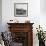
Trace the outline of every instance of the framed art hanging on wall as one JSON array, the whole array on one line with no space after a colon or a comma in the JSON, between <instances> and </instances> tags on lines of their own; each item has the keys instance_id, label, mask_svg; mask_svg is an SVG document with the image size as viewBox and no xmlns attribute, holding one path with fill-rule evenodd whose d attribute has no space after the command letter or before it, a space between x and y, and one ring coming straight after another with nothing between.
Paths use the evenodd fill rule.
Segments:
<instances>
[{"instance_id":1,"label":"framed art hanging on wall","mask_svg":"<svg viewBox=\"0 0 46 46\"><path fill-rule=\"evenodd\" d=\"M17 17L24 17L28 16L28 3L14 3L14 16Z\"/></svg>"}]
</instances>

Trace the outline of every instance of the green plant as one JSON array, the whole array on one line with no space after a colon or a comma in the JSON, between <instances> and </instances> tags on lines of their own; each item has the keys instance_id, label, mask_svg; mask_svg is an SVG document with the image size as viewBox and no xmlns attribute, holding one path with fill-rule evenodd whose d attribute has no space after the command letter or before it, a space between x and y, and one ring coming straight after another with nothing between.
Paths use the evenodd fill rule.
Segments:
<instances>
[{"instance_id":1,"label":"green plant","mask_svg":"<svg viewBox=\"0 0 46 46\"><path fill-rule=\"evenodd\" d=\"M41 41L41 40L45 41L45 37L44 32L42 26L41 28L39 24L39 28L35 28L37 29L37 33L36 36L38 36L38 40Z\"/></svg>"}]
</instances>

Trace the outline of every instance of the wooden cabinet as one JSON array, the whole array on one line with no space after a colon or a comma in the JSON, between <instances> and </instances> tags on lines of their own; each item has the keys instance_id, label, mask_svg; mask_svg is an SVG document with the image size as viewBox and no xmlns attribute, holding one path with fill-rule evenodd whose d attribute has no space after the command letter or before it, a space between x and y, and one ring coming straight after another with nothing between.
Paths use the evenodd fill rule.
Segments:
<instances>
[{"instance_id":1,"label":"wooden cabinet","mask_svg":"<svg viewBox=\"0 0 46 46\"><path fill-rule=\"evenodd\" d=\"M13 41L20 43L24 44L21 46L33 46L33 29L32 31L33 26L32 28L33 23L6 23L10 26L8 27L9 29L10 32L11 30Z\"/></svg>"}]
</instances>

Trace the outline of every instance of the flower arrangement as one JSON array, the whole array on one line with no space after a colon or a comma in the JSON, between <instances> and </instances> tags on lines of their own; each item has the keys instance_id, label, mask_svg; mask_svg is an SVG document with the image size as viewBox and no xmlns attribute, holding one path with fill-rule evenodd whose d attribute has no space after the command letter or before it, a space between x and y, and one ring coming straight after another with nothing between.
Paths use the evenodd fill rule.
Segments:
<instances>
[{"instance_id":1,"label":"flower arrangement","mask_svg":"<svg viewBox=\"0 0 46 46\"><path fill-rule=\"evenodd\" d=\"M39 28L35 28L37 29L37 33L36 36L38 36L38 40L41 41L41 40L45 41L45 36L42 26L41 28L39 24Z\"/></svg>"}]
</instances>

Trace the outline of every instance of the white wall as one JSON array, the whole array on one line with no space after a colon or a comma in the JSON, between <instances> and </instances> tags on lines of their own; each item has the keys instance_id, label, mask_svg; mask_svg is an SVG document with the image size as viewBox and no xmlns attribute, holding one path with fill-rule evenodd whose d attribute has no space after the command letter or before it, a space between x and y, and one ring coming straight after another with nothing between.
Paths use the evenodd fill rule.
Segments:
<instances>
[{"instance_id":1,"label":"white wall","mask_svg":"<svg viewBox=\"0 0 46 46\"><path fill-rule=\"evenodd\" d=\"M46 0L40 0L40 6L41 12L45 14L46 12Z\"/></svg>"},{"instance_id":2,"label":"white wall","mask_svg":"<svg viewBox=\"0 0 46 46\"><path fill-rule=\"evenodd\" d=\"M30 22L36 23L36 24L40 22L40 16L39 18L40 14L40 0L34 0L36 1L32 0L18 0L20 1L16 0L2 0L2 20L3 26L5 26L8 20L12 19L16 19L19 20L19 22L24 22L26 19L27 18L31 21ZM28 3L28 17L18 17L14 17L14 5L15 1L17 4L18 2L21 3ZM20 20L21 20L22 21L20 21Z\"/></svg>"},{"instance_id":3,"label":"white wall","mask_svg":"<svg viewBox=\"0 0 46 46\"><path fill-rule=\"evenodd\" d=\"M2 19L3 31L7 31L8 26L7 28L7 22L11 19L17 20L16 19L20 21L18 22L26 22L24 21L28 18L32 24L33 23L34 23L33 28L33 44L34 46L38 46L38 40L36 36L36 26L37 28L40 23L40 0L2 0ZM28 17L14 17L14 5L15 1L17 3L28 3ZM36 39L37 39L37 40L36 41Z\"/></svg>"},{"instance_id":4,"label":"white wall","mask_svg":"<svg viewBox=\"0 0 46 46\"><path fill-rule=\"evenodd\" d=\"M43 28L44 31L46 31L46 20L45 22L46 18L46 0L40 0L40 23Z\"/></svg>"}]
</instances>

